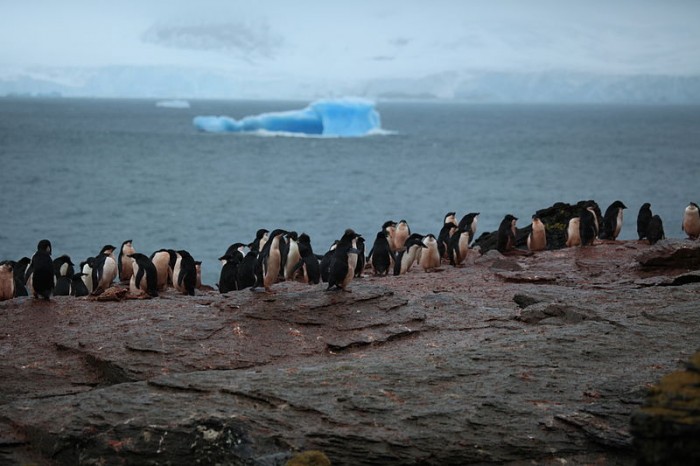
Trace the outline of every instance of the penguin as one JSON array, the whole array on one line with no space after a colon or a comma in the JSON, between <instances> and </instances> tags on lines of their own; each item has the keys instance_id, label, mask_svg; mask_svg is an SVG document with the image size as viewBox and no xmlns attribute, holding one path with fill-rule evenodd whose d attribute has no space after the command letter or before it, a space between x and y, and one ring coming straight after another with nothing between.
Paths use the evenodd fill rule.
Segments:
<instances>
[{"instance_id":1,"label":"penguin","mask_svg":"<svg viewBox=\"0 0 700 466\"><path fill-rule=\"evenodd\" d=\"M242 261L244 254L244 250L246 246L243 243L237 242L230 245L225 252L222 257L231 256L239 256ZM222 260L222 265L227 261Z\"/></svg>"},{"instance_id":2,"label":"penguin","mask_svg":"<svg viewBox=\"0 0 700 466\"><path fill-rule=\"evenodd\" d=\"M400 275L408 272L414 263L419 260L418 252L427 247L422 243L423 235L412 233L404 243L404 248L396 254L396 257L393 274L396 275Z\"/></svg>"},{"instance_id":3,"label":"penguin","mask_svg":"<svg viewBox=\"0 0 700 466\"><path fill-rule=\"evenodd\" d=\"M665 238L664 230L662 221L659 215L653 215L649 222L645 235L650 244L653 245L660 240Z\"/></svg>"},{"instance_id":4,"label":"penguin","mask_svg":"<svg viewBox=\"0 0 700 466\"><path fill-rule=\"evenodd\" d=\"M582 210L579 217L579 230L580 246L587 246L592 245L598 233L597 228L596 215L592 207L587 208Z\"/></svg>"},{"instance_id":5,"label":"penguin","mask_svg":"<svg viewBox=\"0 0 700 466\"><path fill-rule=\"evenodd\" d=\"M283 248L282 243L287 232L281 229L275 229L269 235L268 239L265 243L258 257L258 280L253 288L262 285L267 292L272 291L270 287L279 280L279 276L282 265Z\"/></svg>"},{"instance_id":6,"label":"penguin","mask_svg":"<svg viewBox=\"0 0 700 466\"><path fill-rule=\"evenodd\" d=\"M49 240L43 239L37 244L37 250L33 256L29 267L31 270L31 284L33 297L49 300L55 285L55 276L51 257L52 247Z\"/></svg>"},{"instance_id":7,"label":"penguin","mask_svg":"<svg viewBox=\"0 0 700 466\"><path fill-rule=\"evenodd\" d=\"M132 272L129 285L131 293L136 293L140 291L145 291L150 297L158 297L158 275L157 270L151 259L146 255L134 252L126 257L133 262L130 268Z\"/></svg>"},{"instance_id":8,"label":"penguin","mask_svg":"<svg viewBox=\"0 0 700 466\"><path fill-rule=\"evenodd\" d=\"M516 224L517 218L510 214L507 214L501 222L497 232L497 250L503 254L515 249L516 237Z\"/></svg>"},{"instance_id":9,"label":"penguin","mask_svg":"<svg viewBox=\"0 0 700 466\"><path fill-rule=\"evenodd\" d=\"M15 297L15 283L14 268L13 264L8 261L0 262L0 301L12 299Z\"/></svg>"},{"instance_id":10,"label":"penguin","mask_svg":"<svg viewBox=\"0 0 700 466\"><path fill-rule=\"evenodd\" d=\"M83 280L84 273L78 272L73 275L71 280L71 284L70 295L75 297L79 297L88 296L90 293Z\"/></svg>"},{"instance_id":11,"label":"penguin","mask_svg":"<svg viewBox=\"0 0 700 466\"><path fill-rule=\"evenodd\" d=\"M238 269L244 257L240 251L236 250L233 254L229 254L222 256L218 259L223 262L218 283L219 292L223 294L232 291L238 290L238 281L237 277L238 273Z\"/></svg>"},{"instance_id":12,"label":"penguin","mask_svg":"<svg viewBox=\"0 0 700 466\"><path fill-rule=\"evenodd\" d=\"M462 265L468 254L468 248L470 241L470 236L471 230L469 225L464 229L457 229L450 238L449 240L447 252L449 260L451 265L457 267Z\"/></svg>"},{"instance_id":13,"label":"penguin","mask_svg":"<svg viewBox=\"0 0 700 466\"><path fill-rule=\"evenodd\" d=\"M457 226L459 230L469 230L471 239L475 239L476 235L478 220L478 216L481 214L477 212L472 212L465 215L460 221Z\"/></svg>"},{"instance_id":14,"label":"penguin","mask_svg":"<svg viewBox=\"0 0 700 466\"><path fill-rule=\"evenodd\" d=\"M53 260L53 265L56 281L53 294L56 296L69 296L71 292L72 279L75 272L73 267L74 265L68 255L63 255Z\"/></svg>"},{"instance_id":15,"label":"penguin","mask_svg":"<svg viewBox=\"0 0 700 466\"><path fill-rule=\"evenodd\" d=\"M284 276L285 280L292 280L297 265L301 258L298 241L298 235L294 230L287 235L288 243L285 266L284 269Z\"/></svg>"},{"instance_id":16,"label":"penguin","mask_svg":"<svg viewBox=\"0 0 700 466\"><path fill-rule=\"evenodd\" d=\"M384 275L388 275L392 262L393 255L388 238L388 230L383 230L378 232L372 248L372 256L371 263L373 270L375 276Z\"/></svg>"},{"instance_id":17,"label":"penguin","mask_svg":"<svg viewBox=\"0 0 700 466\"><path fill-rule=\"evenodd\" d=\"M309 235L302 233L298 238L298 243L300 258L296 267L300 271L300 275L303 282L310 284L318 284L321 278L319 261L313 251L311 244Z\"/></svg>"},{"instance_id":18,"label":"penguin","mask_svg":"<svg viewBox=\"0 0 700 466\"><path fill-rule=\"evenodd\" d=\"M337 289L345 291L349 291L349 285L354 275L358 252L356 248L358 235L354 230L348 228L336 245L329 265L328 286L326 291Z\"/></svg>"},{"instance_id":19,"label":"penguin","mask_svg":"<svg viewBox=\"0 0 700 466\"><path fill-rule=\"evenodd\" d=\"M365 240L363 236L358 236L356 243L358 252L357 257L357 263L355 269L355 278L360 278L365 268L366 263L365 250Z\"/></svg>"},{"instance_id":20,"label":"penguin","mask_svg":"<svg viewBox=\"0 0 700 466\"><path fill-rule=\"evenodd\" d=\"M257 276L256 272L258 261L258 252L256 249L250 249L245 256L238 267L237 278L238 289L242 290L246 288L250 288L255 286L257 281ZM251 248L255 245L251 243L250 246Z\"/></svg>"},{"instance_id":21,"label":"penguin","mask_svg":"<svg viewBox=\"0 0 700 466\"><path fill-rule=\"evenodd\" d=\"M696 203L690 202L684 212L682 227L682 231L685 232L689 239L694 240L698 239L700 236L700 209Z\"/></svg>"},{"instance_id":22,"label":"penguin","mask_svg":"<svg viewBox=\"0 0 700 466\"><path fill-rule=\"evenodd\" d=\"M320 261L320 267L321 279L324 283L328 283L329 279L331 262L339 241L335 240L328 250L323 256Z\"/></svg>"},{"instance_id":23,"label":"penguin","mask_svg":"<svg viewBox=\"0 0 700 466\"><path fill-rule=\"evenodd\" d=\"M119 281L124 284L129 283L132 275L134 273L132 265L132 261L129 256L136 253L135 249L133 247L131 238L123 242L117 259Z\"/></svg>"},{"instance_id":24,"label":"penguin","mask_svg":"<svg viewBox=\"0 0 700 466\"><path fill-rule=\"evenodd\" d=\"M117 262L114 257L115 246L109 245L105 245L100 252L95 258L92 274L93 287L94 287L92 294L97 294L103 292L110 287L117 276L118 273Z\"/></svg>"},{"instance_id":25,"label":"penguin","mask_svg":"<svg viewBox=\"0 0 700 466\"><path fill-rule=\"evenodd\" d=\"M174 265L177 259L177 255L175 251L170 249L161 249L151 254L150 259L157 271L157 288L159 291L163 291L167 288L168 284L172 283L172 274Z\"/></svg>"},{"instance_id":26,"label":"penguin","mask_svg":"<svg viewBox=\"0 0 700 466\"><path fill-rule=\"evenodd\" d=\"M602 228L599 234L599 239L616 240L622 228L623 216L623 210L627 208L621 201L616 200L607 208L603 217Z\"/></svg>"},{"instance_id":27,"label":"penguin","mask_svg":"<svg viewBox=\"0 0 700 466\"><path fill-rule=\"evenodd\" d=\"M258 230L257 230L255 238L252 243L251 249L255 249L257 251L262 251L266 242L268 241L269 235L269 230L263 228Z\"/></svg>"},{"instance_id":28,"label":"penguin","mask_svg":"<svg viewBox=\"0 0 700 466\"><path fill-rule=\"evenodd\" d=\"M176 260L172 275L173 279L173 285L177 291L190 296L195 296L196 278L196 267L195 260L187 250L178 250L176 253Z\"/></svg>"},{"instance_id":29,"label":"penguin","mask_svg":"<svg viewBox=\"0 0 700 466\"><path fill-rule=\"evenodd\" d=\"M201 268L202 262L200 261L195 261L196 278L195 283L195 287L198 289L202 289L202 285L201 272L202 274Z\"/></svg>"},{"instance_id":30,"label":"penguin","mask_svg":"<svg viewBox=\"0 0 700 466\"><path fill-rule=\"evenodd\" d=\"M547 246L546 231L545 226L541 220L537 215L533 215L532 220L531 231L527 238L527 246L530 251L540 251L545 250Z\"/></svg>"},{"instance_id":31,"label":"penguin","mask_svg":"<svg viewBox=\"0 0 700 466\"><path fill-rule=\"evenodd\" d=\"M82 274L81 278L85 286L90 294L92 294L94 287L92 275L95 259L94 257L88 257L86 260L80 263L80 270Z\"/></svg>"},{"instance_id":32,"label":"penguin","mask_svg":"<svg viewBox=\"0 0 700 466\"><path fill-rule=\"evenodd\" d=\"M411 233L410 228L405 219L401 219L398 223L395 228L394 237L393 252L395 252L403 249L405 241L407 240Z\"/></svg>"},{"instance_id":33,"label":"penguin","mask_svg":"<svg viewBox=\"0 0 700 466\"><path fill-rule=\"evenodd\" d=\"M426 273L435 270L441 265L441 256L438 249L438 242L434 235L429 234L424 237L422 241L425 246L425 250L422 250L419 263Z\"/></svg>"},{"instance_id":34,"label":"penguin","mask_svg":"<svg viewBox=\"0 0 700 466\"><path fill-rule=\"evenodd\" d=\"M457 224L453 222L444 223L438 235L437 240L437 245L440 258L448 258L447 252L449 241L452 235L456 232L458 228Z\"/></svg>"},{"instance_id":35,"label":"penguin","mask_svg":"<svg viewBox=\"0 0 700 466\"><path fill-rule=\"evenodd\" d=\"M652 217L652 212L650 208L650 203L644 203L640 208L638 213L637 220L637 231L639 240L646 238L648 226L650 221Z\"/></svg>"},{"instance_id":36,"label":"penguin","mask_svg":"<svg viewBox=\"0 0 700 466\"><path fill-rule=\"evenodd\" d=\"M394 242L396 233L397 223L392 220L387 220L382 226L382 230L386 230L387 234L387 240L392 251L396 250Z\"/></svg>"},{"instance_id":37,"label":"penguin","mask_svg":"<svg viewBox=\"0 0 700 466\"><path fill-rule=\"evenodd\" d=\"M28 296L26 284L26 271L31 261L31 259L25 256L20 259L20 260L13 263L13 270L15 285L15 297Z\"/></svg>"},{"instance_id":38,"label":"penguin","mask_svg":"<svg viewBox=\"0 0 700 466\"><path fill-rule=\"evenodd\" d=\"M568 247L581 246L580 227L580 217L574 217L569 220L567 229L566 234L566 246Z\"/></svg>"}]
</instances>

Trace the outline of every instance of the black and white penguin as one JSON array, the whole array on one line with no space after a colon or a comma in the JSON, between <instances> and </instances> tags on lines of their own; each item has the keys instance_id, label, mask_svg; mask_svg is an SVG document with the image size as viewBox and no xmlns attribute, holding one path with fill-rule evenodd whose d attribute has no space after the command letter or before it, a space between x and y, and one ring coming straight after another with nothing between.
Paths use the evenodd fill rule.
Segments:
<instances>
[{"instance_id":1,"label":"black and white penguin","mask_svg":"<svg viewBox=\"0 0 700 466\"><path fill-rule=\"evenodd\" d=\"M95 259L94 257L88 257L86 260L80 263L80 270L82 274L81 278L85 286L90 294L94 291L93 277L93 271Z\"/></svg>"},{"instance_id":2,"label":"black and white penguin","mask_svg":"<svg viewBox=\"0 0 700 466\"><path fill-rule=\"evenodd\" d=\"M339 241L335 240L329 248L329 250L324 254L320 260L320 264L321 280L326 284L329 280L330 270L331 264L335 250Z\"/></svg>"},{"instance_id":3,"label":"black and white penguin","mask_svg":"<svg viewBox=\"0 0 700 466\"><path fill-rule=\"evenodd\" d=\"M546 231L545 225L537 215L533 215L532 218L531 231L527 239L527 246L530 251L541 251L545 250L547 246Z\"/></svg>"},{"instance_id":4,"label":"black and white penguin","mask_svg":"<svg viewBox=\"0 0 700 466\"><path fill-rule=\"evenodd\" d=\"M650 244L653 245L660 240L665 238L665 235L663 227L663 223L659 215L653 215L648 224L646 233L646 237Z\"/></svg>"},{"instance_id":5,"label":"black and white penguin","mask_svg":"<svg viewBox=\"0 0 700 466\"><path fill-rule=\"evenodd\" d=\"M276 283L279 279L280 272L282 268L282 256L284 255L282 243L287 232L281 229L275 229L269 235L269 237L260 253L258 257L258 270L262 272L262 282L258 281L254 288L258 286L262 285L267 292L272 291L271 286ZM260 279L260 274L257 278Z\"/></svg>"},{"instance_id":6,"label":"black and white penguin","mask_svg":"<svg viewBox=\"0 0 700 466\"><path fill-rule=\"evenodd\" d=\"M164 291L172 280L173 267L177 259L177 255L175 251L170 249L161 249L151 254L150 259L157 271L157 287L159 291Z\"/></svg>"},{"instance_id":7,"label":"black and white penguin","mask_svg":"<svg viewBox=\"0 0 700 466\"><path fill-rule=\"evenodd\" d=\"M251 244L250 249L253 249L259 252L263 249L265 244L268 240L269 236L269 230L263 228L257 230L255 238Z\"/></svg>"},{"instance_id":8,"label":"black and white penguin","mask_svg":"<svg viewBox=\"0 0 700 466\"><path fill-rule=\"evenodd\" d=\"M593 245L594 241L597 236L598 231L595 211L591 206L585 209L582 209L579 218L579 230L580 246L588 246Z\"/></svg>"},{"instance_id":9,"label":"black and white penguin","mask_svg":"<svg viewBox=\"0 0 700 466\"><path fill-rule=\"evenodd\" d=\"M457 229L452 235L449 240L447 254L451 265L457 267L462 265L468 254L468 250L470 241L471 230L469 225L464 229Z\"/></svg>"},{"instance_id":10,"label":"black and white penguin","mask_svg":"<svg viewBox=\"0 0 700 466\"><path fill-rule=\"evenodd\" d=\"M78 272L73 275L71 280L71 284L70 295L75 297L79 297L88 296L90 293L88 289L83 280L84 273Z\"/></svg>"},{"instance_id":11,"label":"black and white penguin","mask_svg":"<svg viewBox=\"0 0 700 466\"><path fill-rule=\"evenodd\" d=\"M297 267L300 272L300 276L302 281L309 284L318 284L321 278L319 261L313 251L309 234L303 233L298 238L298 243L300 258Z\"/></svg>"},{"instance_id":12,"label":"black and white penguin","mask_svg":"<svg viewBox=\"0 0 700 466\"><path fill-rule=\"evenodd\" d=\"M404 248L396 253L395 258L396 256L393 274L395 275L399 275L407 273L415 262L419 260L419 253L423 248L427 248L422 241L424 236L417 233L412 233L404 243Z\"/></svg>"},{"instance_id":13,"label":"black and white penguin","mask_svg":"<svg viewBox=\"0 0 700 466\"><path fill-rule=\"evenodd\" d=\"M444 223L440 231L436 240L437 244L438 251L440 258L448 258L447 250L448 250L449 241L452 236L458 229L458 225L452 221L448 223Z\"/></svg>"},{"instance_id":14,"label":"black and white penguin","mask_svg":"<svg viewBox=\"0 0 700 466\"><path fill-rule=\"evenodd\" d=\"M133 273L132 261L129 256L136 253L135 249L133 247L131 238L123 242L117 259L119 281L124 284L129 283Z\"/></svg>"},{"instance_id":15,"label":"black and white penguin","mask_svg":"<svg viewBox=\"0 0 700 466\"><path fill-rule=\"evenodd\" d=\"M566 246L570 247L581 246L580 227L580 217L574 217L569 220L566 233Z\"/></svg>"},{"instance_id":16,"label":"black and white penguin","mask_svg":"<svg viewBox=\"0 0 700 466\"><path fill-rule=\"evenodd\" d=\"M68 255L63 255L53 260L53 264L56 281L53 294L56 296L69 296L71 293L71 288L73 276L75 274L74 265Z\"/></svg>"},{"instance_id":17,"label":"black and white penguin","mask_svg":"<svg viewBox=\"0 0 700 466\"><path fill-rule=\"evenodd\" d=\"M700 237L700 209L696 203L690 202L684 212L682 227L682 231L685 232L689 239L695 240Z\"/></svg>"},{"instance_id":18,"label":"black and white penguin","mask_svg":"<svg viewBox=\"0 0 700 466\"><path fill-rule=\"evenodd\" d=\"M55 286L55 275L53 266L53 262L51 258L52 247L49 240L43 239L37 244L37 250L33 256L29 267L31 270L31 285L33 297L49 300Z\"/></svg>"},{"instance_id":19,"label":"black and white penguin","mask_svg":"<svg viewBox=\"0 0 700 466\"><path fill-rule=\"evenodd\" d=\"M239 250L235 250L233 253L222 256L217 260L223 261L218 283L218 288L220 293L226 293L238 290L238 270L239 266L242 262L244 257Z\"/></svg>"},{"instance_id":20,"label":"black and white penguin","mask_svg":"<svg viewBox=\"0 0 700 466\"><path fill-rule=\"evenodd\" d=\"M441 264L441 256L438 247L438 242L434 235L429 234L424 237L422 241L426 248L421 253L419 261L420 266L427 272L433 271L439 268Z\"/></svg>"},{"instance_id":21,"label":"black and white penguin","mask_svg":"<svg viewBox=\"0 0 700 466\"><path fill-rule=\"evenodd\" d=\"M393 247L392 251L396 252L400 250L403 250L405 242L411 234L410 228L406 220L402 219L398 223L395 228L393 243Z\"/></svg>"},{"instance_id":22,"label":"black and white penguin","mask_svg":"<svg viewBox=\"0 0 700 466\"><path fill-rule=\"evenodd\" d=\"M294 271L301 258L298 241L298 236L297 232L293 231L287 234L287 247L286 258L284 266L284 276L285 280L293 280Z\"/></svg>"},{"instance_id":23,"label":"black and white penguin","mask_svg":"<svg viewBox=\"0 0 700 466\"><path fill-rule=\"evenodd\" d=\"M18 261L12 263L15 282L15 297L28 296L28 293L26 285L26 272L31 262L31 259L25 256Z\"/></svg>"},{"instance_id":24,"label":"black and white penguin","mask_svg":"<svg viewBox=\"0 0 700 466\"><path fill-rule=\"evenodd\" d=\"M117 277L118 273L117 262L114 256L115 246L109 245L105 245L100 252L95 258L92 272L93 290L93 294L103 292L109 288Z\"/></svg>"},{"instance_id":25,"label":"black and white penguin","mask_svg":"<svg viewBox=\"0 0 700 466\"><path fill-rule=\"evenodd\" d=\"M355 269L355 273L354 278L360 278L365 268L366 263L365 250L365 239L361 235L356 238L356 244L358 252L357 257L357 263Z\"/></svg>"},{"instance_id":26,"label":"black and white penguin","mask_svg":"<svg viewBox=\"0 0 700 466\"><path fill-rule=\"evenodd\" d=\"M517 218L510 214L507 214L501 222L497 232L497 250L503 254L515 249L516 243L516 226Z\"/></svg>"},{"instance_id":27,"label":"black and white penguin","mask_svg":"<svg viewBox=\"0 0 700 466\"><path fill-rule=\"evenodd\" d=\"M225 252L222 257L229 256L240 256L241 260L245 255L245 251L246 245L239 242L237 242L230 245ZM222 266L224 261L222 259Z\"/></svg>"},{"instance_id":28,"label":"black and white penguin","mask_svg":"<svg viewBox=\"0 0 700 466\"><path fill-rule=\"evenodd\" d=\"M349 285L354 275L358 252L356 248L358 235L353 229L346 229L343 235L336 245L330 264L327 291L335 288L345 291L349 291Z\"/></svg>"},{"instance_id":29,"label":"black and white penguin","mask_svg":"<svg viewBox=\"0 0 700 466\"><path fill-rule=\"evenodd\" d=\"M382 226L382 230L387 232L387 240L389 244L392 251L396 250L394 242L396 233L397 223L392 220L387 220Z\"/></svg>"},{"instance_id":30,"label":"black and white penguin","mask_svg":"<svg viewBox=\"0 0 700 466\"><path fill-rule=\"evenodd\" d=\"M133 262L130 268L132 272L129 282L131 292L136 293L140 291L145 291L149 296L158 297L158 275L157 270L151 259L146 255L138 253L132 253L126 257Z\"/></svg>"},{"instance_id":31,"label":"black and white penguin","mask_svg":"<svg viewBox=\"0 0 700 466\"><path fill-rule=\"evenodd\" d=\"M15 288L14 265L9 261L0 262L0 301L9 300L15 298Z\"/></svg>"},{"instance_id":32,"label":"black and white penguin","mask_svg":"<svg viewBox=\"0 0 700 466\"><path fill-rule=\"evenodd\" d=\"M607 208L603 217L602 228L598 235L600 239L614 240L618 237L622 227L623 219L623 210L627 208L621 201L616 200Z\"/></svg>"},{"instance_id":33,"label":"black and white penguin","mask_svg":"<svg viewBox=\"0 0 700 466\"><path fill-rule=\"evenodd\" d=\"M176 290L180 292L191 296L195 296L196 280L196 267L195 260L187 250L178 250L176 253L176 260L172 275L173 279L173 285Z\"/></svg>"},{"instance_id":34,"label":"black and white penguin","mask_svg":"<svg viewBox=\"0 0 700 466\"><path fill-rule=\"evenodd\" d=\"M478 216L481 214L477 212L471 212L462 217L460 221L457 226L459 230L469 230L471 239L474 240L476 236L477 227L478 221Z\"/></svg>"},{"instance_id":35,"label":"black and white penguin","mask_svg":"<svg viewBox=\"0 0 700 466\"><path fill-rule=\"evenodd\" d=\"M375 276L382 275L387 275L391 269L393 260L393 253L388 238L389 234L387 230L385 229L377 233L372 249L371 264Z\"/></svg>"},{"instance_id":36,"label":"black and white penguin","mask_svg":"<svg viewBox=\"0 0 700 466\"><path fill-rule=\"evenodd\" d=\"M639 240L646 238L647 230L652 217L652 212L650 207L650 203L644 203L640 208L638 213L637 220L637 231Z\"/></svg>"},{"instance_id":37,"label":"black and white penguin","mask_svg":"<svg viewBox=\"0 0 700 466\"><path fill-rule=\"evenodd\" d=\"M238 289L241 290L246 288L250 288L255 286L257 282L258 252L256 249L250 249L246 254L238 267L237 278ZM255 246L251 242L250 247Z\"/></svg>"}]
</instances>

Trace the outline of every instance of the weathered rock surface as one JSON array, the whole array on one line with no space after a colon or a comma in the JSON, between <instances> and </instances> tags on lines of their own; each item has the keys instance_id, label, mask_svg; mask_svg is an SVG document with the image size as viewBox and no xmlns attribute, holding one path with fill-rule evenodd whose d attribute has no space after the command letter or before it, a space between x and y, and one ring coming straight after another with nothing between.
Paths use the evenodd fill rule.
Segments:
<instances>
[{"instance_id":1,"label":"weathered rock surface","mask_svg":"<svg viewBox=\"0 0 700 466\"><path fill-rule=\"evenodd\" d=\"M697 330L700 284L690 281L660 287L694 271L676 267L643 267L635 258L650 246L636 242L617 242L581 248L546 251L527 257L470 258L464 268L443 267L442 272L426 273L418 269L400 277L367 277L353 281L351 293L323 292L324 287L290 283L275 284L273 294L244 291L220 295L212 292L189 298L168 292L158 299L103 302L60 296L47 303L26 298L0 302L0 464L225 464L282 465L298 450L322 450L334 464L466 464L470 463L547 464L594 462L601 464L635 464L630 418L643 404L649 388L700 349L700 334Z\"/></svg>"}]
</instances>

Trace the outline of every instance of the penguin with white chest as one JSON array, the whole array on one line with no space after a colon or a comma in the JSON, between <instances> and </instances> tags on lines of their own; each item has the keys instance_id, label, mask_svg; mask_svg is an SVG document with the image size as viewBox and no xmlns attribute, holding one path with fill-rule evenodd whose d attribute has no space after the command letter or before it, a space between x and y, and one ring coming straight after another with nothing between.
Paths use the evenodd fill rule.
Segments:
<instances>
[{"instance_id":1,"label":"penguin with white chest","mask_svg":"<svg viewBox=\"0 0 700 466\"><path fill-rule=\"evenodd\" d=\"M152 254L150 257L151 261L155 267L157 272L157 287L159 291L164 291L170 282L172 282L173 269L177 259L177 255L175 251L170 249L160 249Z\"/></svg>"},{"instance_id":2,"label":"penguin with white chest","mask_svg":"<svg viewBox=\"0 0 700 466\"><path fill-rule=\"evenodd\" d=\"M176 259L172 275L174 288L181 293L191 296L195 295L196 282L197 276L195 260L187 250L178 250L176 253Z\"/></svg>"},{"instance_id":3,"label":"penguin with white chest","mask_svg":"<svg viewBox=\"0 0 700 466\"><path fill-rule=\"evenodd\" d=\"M419 261L420 266L424 269L425 272L430 272L439 268L441 263L441 256L438 247L438 242L434 235L429 234L424 237L422 241L425 246L421 253Z\"/></svg>"},{"instance_id":4,"label":"penguin with white chest","mask_svg":"<svg viewBox=\"0 0 700 466\"><path fill-rule=\"evenodd\" d=\"M422 241L424 237L423 235L416 233L412 233L404 244L404 248L396 254L396 259L394 267L394 275L400 275L408 272L414 263L419 260L419 253L423 248L427 248Z\"/></svg>"},{"instance_id":5,"label":"penguin with white chest","mask_svg":"<svg viewBox=\"0 0 700 466\"><path fill-rule=\"evenodd\" d=\"M158 297L158 282L157 269L149 257L143 254L138 253L134 253L127 256L132 262L131 267L132 273L130 279L130 292L135 293L141 291L145 291L150 297Z\"/></svg>"},{"instance_id":6,"label":"penguin with white chest","mask_svg":"<svg viewBox=\"0 0 700 466\"><path fill-rule=\"evenodd\" d=\"M109 288L118 275L117 261L114 257L115 246L109 245L105 245L95 259L92 271L93 290L92 294L97 294L103 292Z\"/></svg>"},{"instance_id":7,"label":"penguin with white chest","mask_svg":"<svg viewBox=\"0 0 700 466\"><path fill-rule=\"evenodd\" d=\"M131 255L137 253L133 247L131 238L123 242L119 253L117 262L118 264L118 271L119 281L122 283L129 283L134 271L132 266L133 262L130 257Z\"/></svg>"},{"instance_id":8,"label":"penguin with white chest","mask_svg":"<svg viewBox=\"0 0 700 466\"><path fill-rule=\"evenodd\" d=\"M349 285L354 276L358 253L356 246L359 235L352 229L346 229L343 235L337 244L334 251L329 265L328 286L326 292L335 289L345 291L349 291Z\"/></svg>"},{"instance_id":9,"label":"penguin with white chest","mask_svg":"<svg viewBox=\"0 0 700 466\"><path fill-rule=\"evenodd\" d=\"M602 227L598 237L601 239L616 240L621 230L623 221L623 210L627 208L623 202L616 200L607 208L603 218Z\"/></svg>"},{"instance_id":10,"label":"penguin with white chest","mask_svg":"<svg viewBox=\"0 0 700 466\"><path fill-rule=\"evenodd\" d=\"M458 267L462 265L467 256L469 247L471 230L469 225L462 229L457 229L450 238L449 240L447 252L450 263L453 267Z\"/></svg>"},{"instance_id":11,"label":"penguin with white chest","mask_svg":"<svg viewBox=\"0 0 700 466\"><path fill-rule=\"evenodd\" d=\"M546 231L545 225L537 215L533 215L532 218L531 231L527 239L527 246L530 251L541 251L545 250L547 246Z\"/></svg>"},{"instance_id":12,"label":"penguin with white chest","mask_svg":"<svg viewBox=\"0 0 700 466\"><path fill-rule=\"evenodd\" d=\"M56 278L56 282L53 295L57 296L69 296L71 293L72 278L74 274L74 265L68 255L63 255L53 260L54 271Z\"/></svg>"},{"instance_id":13,"label":"penguin with white chest","mask_svg":"<svg viewBox=\"0 0 700 466\"><path fill-rule=\"evenodd\" d=\"M271 286L279 280L279 275L283 264L282 257L285 249L282 245L283 237L288 233L284 230L280 229L275 229L269 235L268 239L260 253L258 260L258 274L258 283L256 283L256 287L262 284L267 292L272 291Z\"/></svg>"},{"instance_id":14,"label":"penguin with white chest","mask_svg":"<svg viewBox=\"0 0 700 466\"><path fill-rule=\"evenodd\" d=\"M516 224L517 218L510 214L507 214L501 222L497 232L497 250L503 254L514 250L516 245Z\"/></svg>"},{"instance_id":15,"label":"penguin with white chest","mask_svg":"<svg viewBox=\"0 0 700 466\"><path fill-rule=\"evenodd\" d=\"M700 237L700 209L696 203L690 202L684 212L682 227L682 231L685 232L689 239L695 240Z\"/></svg>"},{"instance_id":16,"label":"penguin with white chest","mask_svg":"<svg viewBox=\"0 0 700 466\"><path fill-rule=\"evenodd\" d=\"M580 217L574 217L569 220L566 233L566 247L573 247L581 245L580 230Z\"/></svg>"}]
</instances>

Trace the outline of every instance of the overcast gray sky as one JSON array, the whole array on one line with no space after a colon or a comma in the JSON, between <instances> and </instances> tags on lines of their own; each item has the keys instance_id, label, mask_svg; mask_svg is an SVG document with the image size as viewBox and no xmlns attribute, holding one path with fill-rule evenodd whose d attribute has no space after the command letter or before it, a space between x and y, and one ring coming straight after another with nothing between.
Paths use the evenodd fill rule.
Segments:
<instances>
[{"instance_id":1,"label":"overcast gray sky","mask_svg":"<svg viewBox=\"0 0 700 466\"><path fill-rule=\"evenodd\" d=\"M313 76L320 79L414 77L456 69L497 70L567 70L617 73L700 74L700 1L629 1L625 0L545 1L406 1L357 0L350 2L303 0L258 1L200 0L191 2L130 0L122 1L81 0L77 1L0 0L0 68L18 70L31 66L173 65L191 67L221 68L237 72L270 76Z\"/></svg>"}]
</instances>

